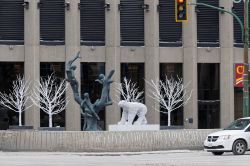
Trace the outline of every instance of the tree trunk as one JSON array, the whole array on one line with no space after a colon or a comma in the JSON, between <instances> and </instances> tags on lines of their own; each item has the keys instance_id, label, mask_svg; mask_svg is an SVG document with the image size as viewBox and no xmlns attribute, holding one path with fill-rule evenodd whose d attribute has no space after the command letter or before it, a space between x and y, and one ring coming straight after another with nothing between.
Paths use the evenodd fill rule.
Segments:
<instances>
[{"instance_id":1,"label":"tree trunk","mask_svg":"<svg viewBox=\"0 0 250 166\"><path fill-rule=\"evenodd\" d=\"M49 114L49 127L52 127L52 114Z\"/></svg>"},{"instance_id":2,"label":"tree trunk","mask_svg":"<svg viewBox=\"0 0 250 166\"><path fill-rule=\"evenodd\" d=\"M19 126L23 126L22 125L21 112L22 111L19 111Z\"/></svg>"},{"instance_id":3,"label":"tree trunk","mask_svg":"<svg viewBox=\"0 0 250 166\"><path fill-rule=\"evenodd\" d=\"M168 111L168 126L171 126L171 113L172 112Z\"/></svg>"}]
</instances>

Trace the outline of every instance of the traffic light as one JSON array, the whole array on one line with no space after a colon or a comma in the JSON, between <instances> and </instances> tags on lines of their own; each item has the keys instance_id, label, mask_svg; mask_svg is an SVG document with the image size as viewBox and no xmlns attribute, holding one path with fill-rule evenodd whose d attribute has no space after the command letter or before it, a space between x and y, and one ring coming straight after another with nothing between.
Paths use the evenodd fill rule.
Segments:
<instances>
[{"instance_id":1,"label":"traffic light","mask_svg":"<svg viewBox=\"0 0 250 166\"><path fill-rule=\"evenodd\" d=\"M187 21L188 19L188 5L187 0L175 0L175 14L176 22L180 22Z\"/></svg>"}]
</instances>

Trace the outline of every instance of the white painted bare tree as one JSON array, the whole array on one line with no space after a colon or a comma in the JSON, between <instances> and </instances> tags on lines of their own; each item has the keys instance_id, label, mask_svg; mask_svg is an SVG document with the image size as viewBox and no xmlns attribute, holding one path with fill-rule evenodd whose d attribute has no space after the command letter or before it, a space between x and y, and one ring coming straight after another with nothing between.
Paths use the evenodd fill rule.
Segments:
<instances>
[{"instance_id":1,"label":"white painted bare tree","mask_svg":"<svg viewBox=\"0 0 250 166\"><path fill-rule=\"evenodd\" d=\"M30 99L29 94L30 81L29 80L25 80L25 78L19 75L18 75L16 80L14 81L13 82L12 89L9 94L4 93L0 92L0 105L4 106L13 111L18 113L19 115L19 126L22 126L22 112L23 112L27 109L33 105L31 104L28 105L28 100Z\"/></svg>"},{"instance_id":2,"label":"white painted bare tree","mask_svg":"<svg viewBox=\"0 0 250 166\"><path fill-rule=\"evenodd\" d=\"M142 96L144 92L143 91L139 91L139 86L138 88L137 83L133 83L130 78L129 81L125 76L122 83L115 84L117 85L116 87L116 91L119 95L116 96L119 100L120 98L120 96L119 96L121 94L123 98L123 100L125 100L129 102L140 102L144 99L143 98Z\"/></svg>"},{"instance_id":3,"label":"white painted bare tree","mask_svg":"<svg viewBox=\"0 0 250 166\"><path fill-rule=\"evenodd\" d=\"M55 77L53 73L51 75L45 78L40 78L40 82L37 82L37 86L36 84L31 98L34 104L38 107L43 111L49 115L49 127L53 127L52 124L52 116L64 111L68 103L68 101L65 97L65 93L67 88L66 80L64 79L60 79Z\"/></svg>"},{"instance_id":4,"label":"white painted bare tree","mask_svg":"<svg viewBox=\"0 0 250 166\"><path fill-rule=\"evenodd\" d=\"M185 85L184 86L183 79L177 76L177 80L172 77L170 79L166 76L165 82L161 80L155 83L152 79L151 82L146 81L152 88L150 92L149 96L154 99L160 104L160 108L163 108L163 110L156 110L158 111L168 115L168 126L171 126L171 113L175 110L183 106L188 103L189 99L190 99L192 94L192 90L187 92L187 88L189 84L189 83Z\"/></svg>"}]
</instances>

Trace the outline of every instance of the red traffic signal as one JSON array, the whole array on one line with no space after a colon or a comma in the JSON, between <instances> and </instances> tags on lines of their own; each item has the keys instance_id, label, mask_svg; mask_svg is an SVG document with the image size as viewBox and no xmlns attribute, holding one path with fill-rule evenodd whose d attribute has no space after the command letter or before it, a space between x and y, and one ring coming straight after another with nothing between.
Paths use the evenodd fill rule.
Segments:
<instances>
[{"instance_id":1,"label":"red traffic signal","mask_svg":"<svg viewBox=\"0 0 250 166\"><path fill-rule=\"evenodd\" d=\"M187 21L188 19L188 5L187 0L175 0L175 14L176 22L178 22Z\"/></svg>"}]
</instances>

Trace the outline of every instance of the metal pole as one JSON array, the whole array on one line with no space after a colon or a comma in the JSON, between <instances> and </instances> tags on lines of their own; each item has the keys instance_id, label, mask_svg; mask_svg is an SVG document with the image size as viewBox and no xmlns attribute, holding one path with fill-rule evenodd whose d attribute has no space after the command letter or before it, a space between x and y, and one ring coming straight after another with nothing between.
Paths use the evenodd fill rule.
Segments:
<instances>
[{"instance_id":1,"label":"metal pole","mask_svg":"<svg viewBox=\"0 0 250 166\"><path fill-rule=\"evenodd\" d=\"M249 36L248 13L249 0L245 0L244 3L244 65L243 82L243 117L248 117L249 115L249 95L248 78L249 71L248 54Z\"/></svg>"}]
</instances>

